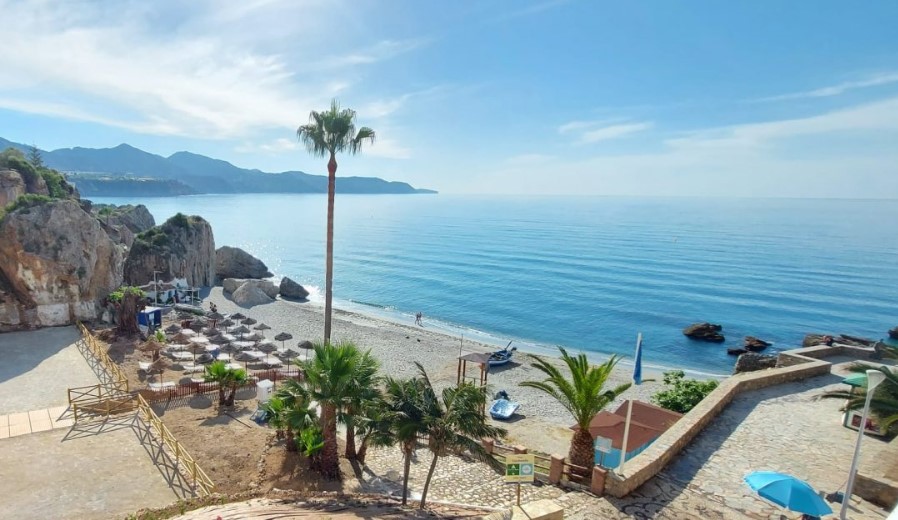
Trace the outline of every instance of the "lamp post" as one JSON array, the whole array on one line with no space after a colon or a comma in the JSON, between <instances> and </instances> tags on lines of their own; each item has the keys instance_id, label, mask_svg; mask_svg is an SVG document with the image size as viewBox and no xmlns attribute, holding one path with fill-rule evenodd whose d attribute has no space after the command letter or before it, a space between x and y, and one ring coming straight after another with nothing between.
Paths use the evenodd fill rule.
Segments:
<instances>
[{"instance_id":1,"label":"lamp post","mask_svg":"<svg viewBox=\"0 0 898 520\"><path fill-rule=\"evenodd\" d=\"M153 271L154 281L154 306L158 306L158 291L157 276L156 278L157 273L161 273L161 271L157 271L155 270Z\"/></svg>"},{"instance_id":2,"label":"lamp post","mask_svg":"<svg viewBox=\"0 0 898 520\"><path fill-rule=\"evenodd\" d=\"M885 374L878 370L872 369L866 371L867 379L866 397L861 419L858 430L858 435L855 448L845 492L843 497L839 516L841 520L846 520L846 516L852 492L858 465L860 452L861 443L866 426L870 403L876 387L885 380Z\"/></svg>"}]
</instances>

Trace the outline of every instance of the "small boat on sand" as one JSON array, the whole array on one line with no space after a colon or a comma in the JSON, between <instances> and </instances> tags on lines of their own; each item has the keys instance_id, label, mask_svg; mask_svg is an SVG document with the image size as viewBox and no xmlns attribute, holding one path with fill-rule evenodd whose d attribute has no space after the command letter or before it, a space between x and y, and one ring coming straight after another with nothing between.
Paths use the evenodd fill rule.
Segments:
<instances>
[{"instance_id":1,"label":"small boat on sand","mask_svg":"<svg viewBox=\"0 0 898 520\"><path fill-rule=\"evenodd\" d=\"M516 351L516 347L510 347L512 342L511 340L504 349L491 353L488 362L489 366L498 366L506 364L511 360L514 352Z\"/></svg>"},{"instance_id":2,"label":"small boat on sand","mask_svg":"<svg viewBox=\"0 0 898 520\"><path fill-rule=\"evenodd\" d=\"M505 391L500 391L496 398L492 403L490 407L489 412L492 418L500 420L507 420L513 416L521 406L519 403L512 402Z\"/></svg>"}]
</instances>

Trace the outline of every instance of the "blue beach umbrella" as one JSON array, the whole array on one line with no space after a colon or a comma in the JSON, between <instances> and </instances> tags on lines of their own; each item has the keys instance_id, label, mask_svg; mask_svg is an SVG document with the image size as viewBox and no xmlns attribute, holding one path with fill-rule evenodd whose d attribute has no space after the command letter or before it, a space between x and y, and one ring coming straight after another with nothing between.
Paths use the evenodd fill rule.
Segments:
<instances>
[{"instance_id":1,"label":"blue beach umbrella","mask_svg":"<svg viewBox=\"0 0 898 520\"><path fill-rule=\"evenodd\" d=\"M750 473L744 479L754 491L767 500L793 511L820 517L832 513L832 509L826 503L809 484L793 476L781 473L765 471Z\"/></svg>"}]
</instances>

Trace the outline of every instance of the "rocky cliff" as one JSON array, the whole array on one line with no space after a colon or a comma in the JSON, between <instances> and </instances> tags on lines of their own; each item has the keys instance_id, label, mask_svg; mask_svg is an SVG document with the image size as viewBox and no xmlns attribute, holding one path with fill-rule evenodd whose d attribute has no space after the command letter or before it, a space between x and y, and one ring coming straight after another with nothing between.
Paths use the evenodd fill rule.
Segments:
<instances>
[{"instance_id":1,"label":"rocky cliff","mask_svg":"<svg viewBox=\"0 0 898 520\"><path fill-rule=\"evenodd\" d=\"M155 221L152 215L144 205L127 205L119 206L102 204L92 205L91 211L100 222L106 232L112 239L128 248L132 246L136 234L146 231L155 226Z\"/></svg>"},{"instance_id":2,"label":"rocky cliff","mask_svg":"<svg viewBox=\"0 0 898 520\"><path fill-rule=\"evenodd\" d=\"M17 171L11 170L4 170L0 169L0 208L5 207L20 196L26 193L25 183L23 178Z\"/></svg>"},{"instance_id":3,"label":"rocky cliff","mask_svg":"<svg viewBox=\"0 0 898 520\"><path fill-rule=\"evenodd\" d=\"M194 286L212 286L215 280L215 260L216 256L213 233L210 224L199 216L186 216L179 213L161 225L153 227L139 234L135 238L124 266L124 278L127 284L142 285L154 279L153 271L158 271L157 278L164 280L175 278L186 278L188 283Z\"/></svg>"},{"instance_id":4,"label":"rocky cliff","mask_svg":"<svg viewBox=\"0 0 898 520\"><path fill-rule=\"evenodd\" d=\"M94 319L99 315L101 301L122 282L122 256L120 250L103 230L97 220L82 209L76 200L66 199L24 204L5 215L0 223L0 330L69 324L76 320Z\"/></svg>"}]
</instances>

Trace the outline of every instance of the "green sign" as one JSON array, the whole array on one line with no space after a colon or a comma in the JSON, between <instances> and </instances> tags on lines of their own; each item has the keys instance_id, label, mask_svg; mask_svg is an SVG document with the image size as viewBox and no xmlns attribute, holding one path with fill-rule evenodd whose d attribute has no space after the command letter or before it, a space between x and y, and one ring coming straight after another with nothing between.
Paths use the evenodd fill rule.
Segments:
<instances>
[{"instance_id":1,"label":"green sign","mask_svg":"<svg viewBox=\"0 0 898 520\"><path fill-rule=\"evenodd\" d=\"M534 455L530 454L513 454L506 457L506 466L505 483L532 483L534 480L535 467L534 469Z\"/></svg>"}]
</instances>

